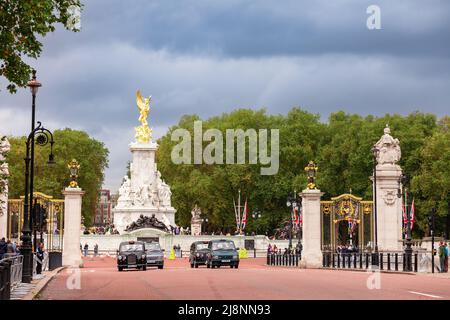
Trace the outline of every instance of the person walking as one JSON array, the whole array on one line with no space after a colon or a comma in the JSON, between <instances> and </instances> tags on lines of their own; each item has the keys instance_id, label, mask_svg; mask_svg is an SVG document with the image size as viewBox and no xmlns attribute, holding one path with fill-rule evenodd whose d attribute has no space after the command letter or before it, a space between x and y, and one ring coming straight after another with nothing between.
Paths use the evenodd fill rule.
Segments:
<instances>
[{"instance_id":1,"label":"person walking","mask_svg":"<svg viewBox=\"0 0 450 320\"><path fill-rule=\"evenodd\" d=\"M44 258L44 245L43 243L39 243L36 253L37 262L36 267L36 272L37 274L41 274L42 272L42 266Z\"/></svg>"},{"instance_id":2,"label":"person walking","mask_svg":"<svg viewBox=\"0 0 450 320\"><path fill-rule=\"evenodd\" d=\"M96 257L98 254L98 246L97 242L94 246L94 256Z\"/></svg>"},{"instance_id":3,"label":"person walking","mask_svg":"<svg viewBox=\"0 0 450 320\"><path fill-rule=\"evenodd\" d=\"M89 247L87 243L85 243L84 248L84 256L87 257L88 253L88 251Z\"/></svg>"},{"instance_id":4,"label":"person walking","mask_svg":"<svg viewBox=\"0 0 450 320\"><path fill-rule=\"evenodd\" d=\"M441 241L439 246L438 249L438 254L440 262L440 272L443 273L445 269L445 259L446 247L444 246L444 242Z\"/></svg>"},{"instance_id":5,"label":"person walking","mask_svg":"<svg viewBox=\"0 0 450 320\"><path fill-rule=\"evenodd\" d=\"M449 248L447 244L448 243L444 243L445 250L444 261L444 272L448 272L448 268L449 252Z\"/></svg>"}]
</instances>

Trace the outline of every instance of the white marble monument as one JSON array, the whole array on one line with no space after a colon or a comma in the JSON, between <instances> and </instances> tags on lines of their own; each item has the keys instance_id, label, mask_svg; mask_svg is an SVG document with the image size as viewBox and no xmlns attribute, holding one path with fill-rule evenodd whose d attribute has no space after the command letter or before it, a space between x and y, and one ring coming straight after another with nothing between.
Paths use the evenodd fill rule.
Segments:
<instances>
[{"instance_id":1,"label":"white marble monument","mask_svg":"<svg viewBox=\"0 0 450 320\"><path fill-rule=\"evenodd\" d=\"M113 209L114 221L114 226L120 233L124 233L126 228L133 222L137 221L140 215L151 217L154 213L157 219L165 224L170 229L175 226L175 214L176 210L171 206L171 192L170 188L161 177L161 173L157 170L157 166L155 158L156 151L158 146L156 142L152 141L151 130L148 126L147 119L149 111L150 98L143 99L138 90L137 95L137 103L140 114L139 120L142 124L135 128L136 132L136 141L130 144L129 147L132 154L132 161L130 167L131 177L125 176L119 191L119 195L117 206Z\"/></svg>"},{"instance_id":2,"label":"white marble monument","mask_svg":"<svg viewBox=\"0 0 450 320\"><path fill-rule=\"evenodd\" d=\"M378 247L379 251L402 250L402 209L401 198L397 198L398 183L402 170L398 164L401 157L400 141L394 138L390 134L390 129L387 124L384 130L384 134L374 146L376 153L376 158L377 162L376 169L377 216L378 242Z\"/></svg>"},{"instance_id":3,"label":"white marble monument","mask_svg":"<svg viewBox=\"0 0 450 320\"><path fill-rule=\"evenodd\" d=\"M4 237L7 238L7 225L8 217L7 213L8 199L8 183L9 171L8 164L6 161L6 157L10 150L10 145L6 135L0 139L0 239Z\"/></svg>"}]
</instances>

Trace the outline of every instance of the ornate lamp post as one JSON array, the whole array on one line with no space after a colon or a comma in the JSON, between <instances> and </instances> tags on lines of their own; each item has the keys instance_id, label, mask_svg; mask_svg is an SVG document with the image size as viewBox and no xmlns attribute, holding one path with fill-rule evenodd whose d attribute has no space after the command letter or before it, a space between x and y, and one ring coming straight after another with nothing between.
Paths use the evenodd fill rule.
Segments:
<instances>
[{"instance_id":1,"label":"ornate lamp post","mask_svg":"<svg viewBox=\"0 0 450 320\"><path fill-rule=\"evenodd\" d=\"M408 190L407 185L409 181L409 177L404 173L402 173L399 178L398 183L399 183L399 187L397 196L400 198L402 197L402 186L404 191L404 204L406 219L406 237L405 255L406 260L405 267L405 271L412 271L412 254L413 250L412 250L411 227L410 214L412 213L408 209Z\"/></svg>"},{"instance_id":2,"label":"ornate lamp post","mask_svg":"<svg viewBox=\"0 0 450 320\"><path fill-rule=\"evenodd\" d=\"M208 218L203 218L201 219L202 223L202 229L203 231L204 229L206 233L206 225L208 224ZM205 228L203 229L203 225L205 225Z\"/></svg>"},{"instance_id":3,"label":"ornate lamp post","mask_svg":"<svg viewBox=\"0 0 450 320\"><path fill-rule=\"evenodd\" d=\"M372 256L372 265L378 265L379 252L378 251L378 238L377 217L377 177L376 173L377 159L379 153L379 149L375 147L374 147L370 150L372 150L373 158L373 187L374 203L373 207L374 211L374 232L375 252Z\"/></svg>"},{"instance_id":4,"label":"ornate lamp post","mask_svg":"<svg viewBox=\"0 0 450 320\"><path fill-rule=\"evenodd\" d=\"M253 213L252 212L252 217L255 221L256 227L256 236L258 233L258 228L259 222L258 222L262 215L261 216L261 211L259 209L255 209Z\"/></svg>"},{"instance_id":5,"label":"ornate lamp post","mask_svg":"<svg viewBox=\"0 0 450 320\"><path fill-rule=\"evenodd\" d=\"M428 217L428 223L431 237L432 237L431 257L432 271L433 274L434 272L434 258L435 254L434 243L434 238L435 222L435 218L436 208L432 208L431 214Z\"/></svg>"},{"instance_id":6,"label":"ornate lamp post","mask_svg":"<svg viewBox=\"0 0 450 320\"><path fill-rule=\"evenodd\" d=\"M31 283L33 271L32 234L32 229L33 223L32 218L34 178L34 148L35 144L42 146L44 146L50 143L49 165L54 163L53 146L54 142L52 133L48 130L39 122L37 127L35 127L35 102L38 89L41 85L36 79L36 72L34 69L32 80L28 82L32 95L32 120L31 131L27 138L26 145L25 170L25 178L24 211L22 234L21 238L22 242L20 250L23 256L23 265L22 282L27 283Z\"/></svg>"}]
</instances>

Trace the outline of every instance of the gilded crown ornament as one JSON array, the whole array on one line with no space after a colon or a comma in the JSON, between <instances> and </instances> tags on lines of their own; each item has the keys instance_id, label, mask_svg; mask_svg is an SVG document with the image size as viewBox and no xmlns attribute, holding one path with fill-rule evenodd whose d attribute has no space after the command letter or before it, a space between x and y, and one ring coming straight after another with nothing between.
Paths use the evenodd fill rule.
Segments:
<instances>
[{"instance_id":1,"label":"gilded crown ornament","mask_svg":"<svg viewBox=\"0 0 450 320\"><path fill-rule=\"evenodd\" d=\"M68 167L70 171L70 180L71 178L69 185L70 188L77 188L78 186L78 181L77 183L78 176L78 172L80 168L80 164L74 159L73 159L68 163Z\"/></svg>"},{"instance_id":2,"label":"gilded crown ornament","mask_svg":"<svg viewBox=\"0 0 450 320\"><path fill-rule=\"evenodd\" d=\"M137 142L142 143L147 143L151 140L152 136L152 129L148 125L147 118L150 110L150 106L151 96L148 98L142 98L141 94L139 89L136 94L136 102L140 113L139 120L141 125L135 128L135 137Z\"/></svg>"},{"instance_id":3,"label":"gilded crown ornament","mask_svg":"<svg viewBox=\"0 0 450 320\"><path fill-rule=\"evenodd\" d=\"M305 168L306 169L304 169L307 174L307 182L308 180L307 188L311 190L316 189L316 173L318 169L318 166L311 160Z\"/></svg>"}]
</instances>

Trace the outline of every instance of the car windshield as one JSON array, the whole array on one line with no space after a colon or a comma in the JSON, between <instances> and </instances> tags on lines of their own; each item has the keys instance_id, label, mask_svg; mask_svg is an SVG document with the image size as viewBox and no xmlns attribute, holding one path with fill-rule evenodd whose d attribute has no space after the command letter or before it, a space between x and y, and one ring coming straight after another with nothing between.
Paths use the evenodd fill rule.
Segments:
<instances>
[{"instance_id":1,"label":"car windshield","mask_svg":"<svg viewBox=\"0 0 450 320\"><path fill-rule=\"evenodd\" d=\"M159 251L161 250L160 245L159 243L147 243L146 246L146 250L149 251Z\"/></svg>"},{"instance_id":2,"label":"car windshield","mask_svg":"<svg viewBox=\"0 0 450 320\"><path fill-rule=\"evenodd\" d=\"M208 244L206 243L199 243L196 245L196 249L199 250L206 249L208 248Z\"/></svg>"},{"instance_id":3,"label":"car windshield","mask_svg":"<svg viewBox=\"0 0 450 320\"><path fill-rule=\"evenodd\" d=\"M235 247L233 242L229 241L226 241L222 242L213 242L212 245L212 250L235 250Z\"/></svg>"},{"instance_id":4,"label":"car windshield","mask_svg":"<svg viewBox=\"0 0 450 320\"><path fill-rule=\"evenodd\" d=\"M128 252L143 251L143 245L141 244L122 244L120 247L120 251L123 252Z\"/></svg>"}]
</instances>

